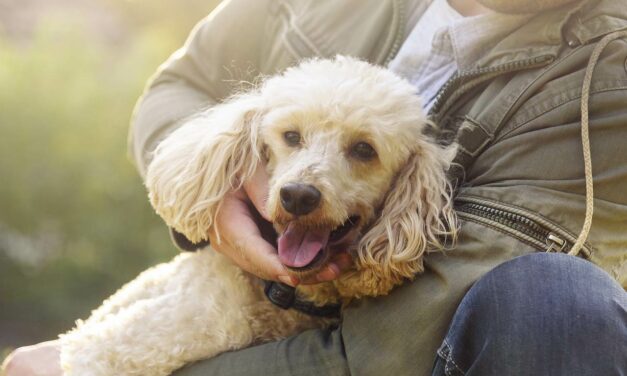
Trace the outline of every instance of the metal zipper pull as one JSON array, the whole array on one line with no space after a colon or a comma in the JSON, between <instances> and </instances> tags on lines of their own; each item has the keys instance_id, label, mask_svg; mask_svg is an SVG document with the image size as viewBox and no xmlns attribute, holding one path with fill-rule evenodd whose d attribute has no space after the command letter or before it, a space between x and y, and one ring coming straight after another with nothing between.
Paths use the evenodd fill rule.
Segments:
<instances>
[{"instance_id":1,"label":"metal zipper pull","mask_svg":"<svg viewBox=\"0 0 627 376\"><path fill-rule=\"evenodd\" d=\"M549 233L545 241L547 246L546 251L547 252L562 252L564 249L566 245L566 241L553 233Z\"/></svg>"}]
</instances>

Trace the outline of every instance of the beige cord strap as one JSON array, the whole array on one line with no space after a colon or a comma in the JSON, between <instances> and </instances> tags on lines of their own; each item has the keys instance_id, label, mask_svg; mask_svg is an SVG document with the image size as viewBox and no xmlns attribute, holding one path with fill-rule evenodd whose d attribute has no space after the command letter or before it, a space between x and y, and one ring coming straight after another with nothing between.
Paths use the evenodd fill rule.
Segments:
<instances>
[{"instance_id":1,"label":"beige cord strap","mask_svg":"<svg viewBox=\"0 0 627 376\"><path fill-rule=\"evenodd\" d=\"M590 57L586 70L583 83L581 97L581 134L583 151L586 195L586 206L584 223L576 241L568 254L577 256L588 237L592 221L594 205L593 182L589 132L589 114L588 110L589 104L590 89L593 71L604 48L612 41L622 37L627 37L627 30L609 34L602 38L595 47Z\"/></svg>"}]
</instances>

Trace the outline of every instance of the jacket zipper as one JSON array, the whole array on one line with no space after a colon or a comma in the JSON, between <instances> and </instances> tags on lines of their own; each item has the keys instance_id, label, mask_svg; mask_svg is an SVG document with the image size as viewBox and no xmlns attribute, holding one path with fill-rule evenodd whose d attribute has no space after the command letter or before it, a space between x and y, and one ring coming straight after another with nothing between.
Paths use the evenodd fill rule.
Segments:
<instances>
[{"instance_id":1,"label":"jacket zipper","mask_svg":"<svg viewBox=\"0 0 627 376\"><path fill-rule=\"evenodd\" d=\"M463 71L455 73L442 87L438 92L433 105L430 111L431 116L437 114L440 119L443 113L450 107L449 103L457 100L461 95L485 81L501 75L527 69L537 68L548 65L555 60L554 55L542 55L531 59L513 61L495 66L479 68L474 70ZM463 88L460 92L456 90Z\"/></svg>"},{"instance_id":2,"label":"jacket zipper","mask_svg":"<svg viewBox=\"0 0 627 376\"><path fill-rule=\"evenodd\" d=\"M456 200L455 207L460 218L474 222L492 226L522 241L547 252L566 252L570 250L576 238L558 226L540 218L539 216L527 213L520 209L507 207L505 205L473 197L461 197ZM581 252L588 258L591 252L589 246L585 245Z\"/></svg>"}]
</instances>

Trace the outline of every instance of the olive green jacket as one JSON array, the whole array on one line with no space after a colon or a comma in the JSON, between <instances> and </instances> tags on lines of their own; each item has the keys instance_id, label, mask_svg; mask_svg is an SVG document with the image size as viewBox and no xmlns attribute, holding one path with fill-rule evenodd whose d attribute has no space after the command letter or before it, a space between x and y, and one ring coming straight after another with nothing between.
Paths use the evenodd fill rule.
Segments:
<instances>
[{"instance_id":1,"label":"olive green jacket","mask_svg":"<svg viewBox=\"0 0 627 376\"><path fill-rule=\"evenodd\" d=\"M459 181L456 203L461 221L460 237L456 249L427 256L425 272L385 297L360 300L345 310L340 328L309 331L289 339L226 354L177 372L182 375L382 375L429 374L438 348L457 305L472 283L493 267L516 256L538 251L569 251L582 226L585 209L585 192L580 126L581 86L591 52L601 36L627 28L627 3L623 0L592 0L537 14L530 22L495 45L472 69L458 73L442 89L430 116L444 129L443 139L458 137L460 146L454 178ZM393 57L413 26L405 20L409 9L426 7L427 0L374 0L228 0L196 27L186 45L161 66L137 107L129 146L140 171L143 175L153 147L175 127L178 120L228 96L242 82L278 72L304 58L315 56L353 55L384 66ZM590 95L590 125L595 201L592 227L582 255L603 268L626 288L627 284L627 152L623 147L627 139L627 40L621 38L607 45L594 71Z\"/></svg>"}]
</instances>

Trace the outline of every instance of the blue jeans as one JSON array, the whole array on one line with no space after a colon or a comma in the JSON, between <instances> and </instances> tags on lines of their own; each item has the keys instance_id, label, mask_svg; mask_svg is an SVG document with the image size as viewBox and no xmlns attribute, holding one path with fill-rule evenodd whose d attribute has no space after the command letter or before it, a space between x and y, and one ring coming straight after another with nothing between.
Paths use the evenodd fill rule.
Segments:
<instances>
[{"instance_id":1,"label":"blue jeans","mask_svg":"<svg viewBox=\"0 0 627 376\"><path fill-rule=\"evenodd\" d=\"M543 375L594 376L627 375L627 293L604 272L589 262L561 254L536 253L516 258L497 267L475 283L459 305L444 341L437 354L433 375Z\"/></svg>"}]
</instances>

